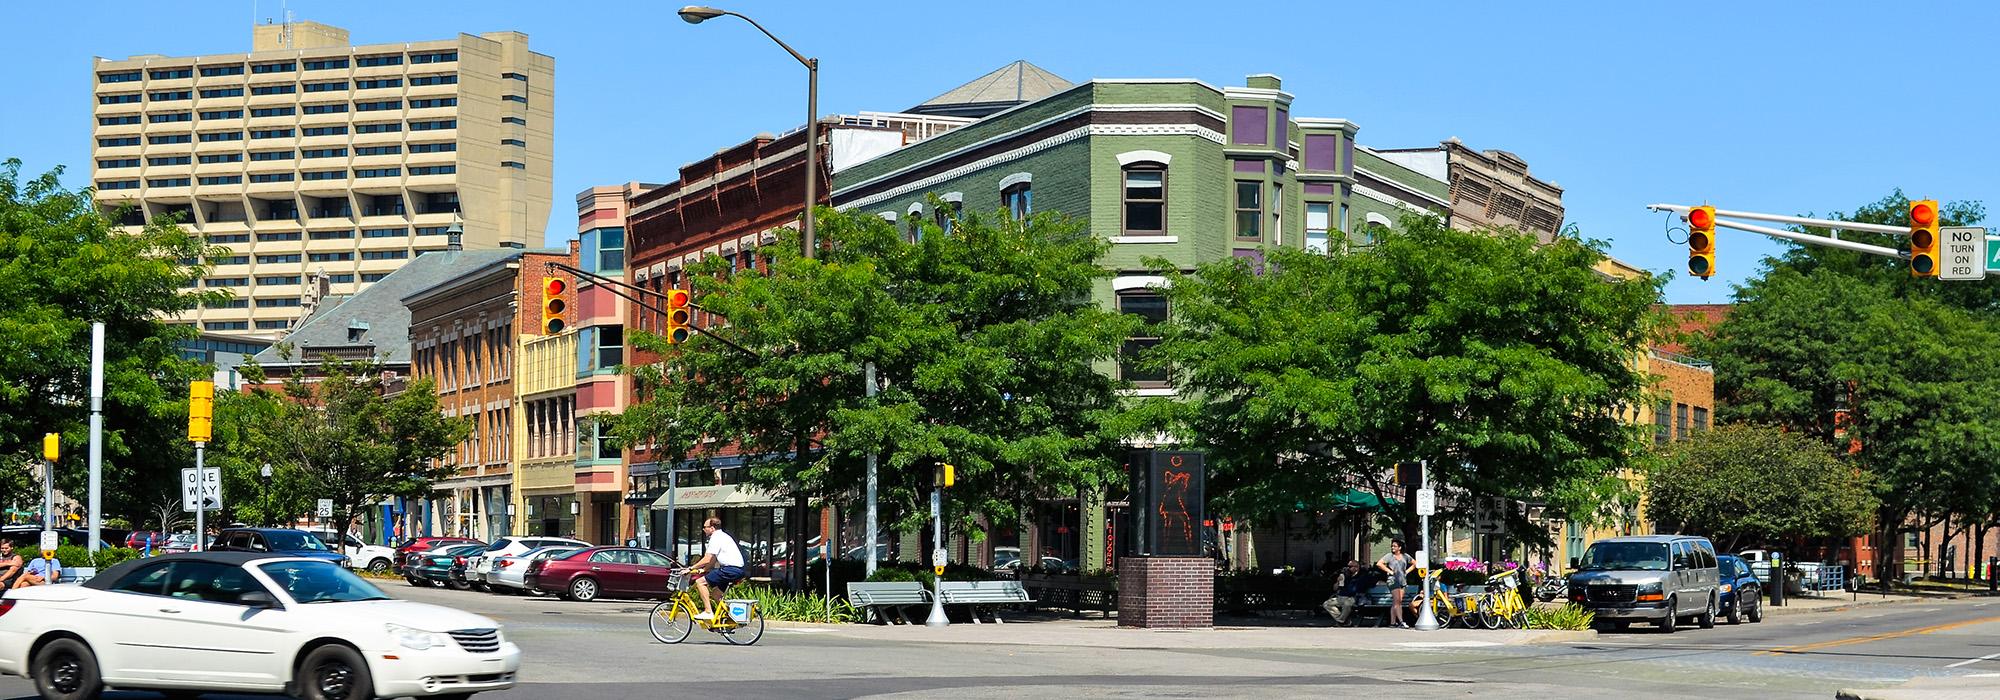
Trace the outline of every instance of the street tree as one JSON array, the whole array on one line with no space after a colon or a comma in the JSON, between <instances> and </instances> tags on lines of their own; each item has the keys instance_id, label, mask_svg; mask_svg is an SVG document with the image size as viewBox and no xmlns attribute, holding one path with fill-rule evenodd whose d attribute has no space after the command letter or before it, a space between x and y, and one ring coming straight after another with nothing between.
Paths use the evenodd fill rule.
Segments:
<instances>
[{"instance_id":1,"label":"street tree","mask_svg":"<svg viewBox=\"0 0 2000 700\"><path fill-rule=\"evenodd\" d=\"M1974 283L1940 283L1938 279L1912 278L1906 260L1862 253L1844 249L1788 243L1782 254L1765 260L1767 272L1790 270L1808 274L1823 271L1881 286L1894 296L1932 298L1948 305L1989 314L2000 314L2000 286ZM1877 201L1860 206L1852 212L1835 212L1825 216L1806 214L1811 217L1904 227L1909 225L1908 209L1911 198L1898 188ZM1983 203L1976 201L1950 201L1940 204L1939 224L1944 227L1980 225L1986 216ZM1849 231L1838 233L1841 239L1872 244L1899 250L1907 248L1907 238L1899 235ZM1791 227L1797 231L1826 236L1833 232L1819 227Z\"/></svg>"},{"instance_id":2,"label":"street tree","mask_svg":"<svg viewBox=\"0 0 2000 700\"><path fill-rule=\"evenodd\" d=\"M217 403L218 423L230 426L227 454L242 468L269 462L297 483L298 491L287 505L272 506L264 518L297 515L305 504L322 497L333 500L336 534L346 533L363 506L388 497L421 497L430 491L432 482L452 475L457 469L440 461L471 434L468 419L444 417L432 379L416 379L394 395L386 393L384 374L374 362L323 358L316 373L298 372L287 378L279 391L255 387L246 398ZM262 374L253 366L246 368L246 377Z\"/></svg>"},{"instance_id":3,"label":"street tree","mask_svg":"<svg viewBox=\"0 0 2000 700\"><path fill-rule=\"evenodd\" d=\"M313 510L318 496L308 475L286 450L287 435L281 432L274 436L269 431L296 416L287 410L285 395L279 392L255 391L245 393L220 391L215 398L213 440L206 455L207 465L220 469L227 520L270 526L282 526ZM263 466L270 465L272 473L268 478L263 475ZM253 366L247 368L253 375L262 372Z\"/></svg>"},{"instance_id":4,"label":"street tree","mask_svg":"<svg viewBox=\"0 0 2000 700\"><path fill-rule=\"evenodd\" d=\"M822 210L818 231L823 248L816 259L805 258L792 231L757 252L767 265L761 272L731 271L729 261L714 257L690 269L695 305L716 319L706 335L675 346L644 330L629 334L638 350L661 358L628 365L642 398L617 420L615 433L628 444L657 443L663 463L709 464L723 449L742 455L754 482L794 496L844 500L860 493L868 452L880 453L880 492L885 513L902 513L904 527L922 523L937 464L955 464L960 485L947 506L960 520L976 513L1001 522L1018 521L1019 507L1037 498L1098 487L1118 474L1113 456L1119 437L1108 426L1119 405L1119 382L1098 370L1111 359L1133 323L1091 301L1092 287L1108 274L1097 264L1106 247L1079 222L1041 213L1025 220L968 213L954 218L948 232L926 221L921 238L912 241L877 216ZM873 400L865 399L864 363L877 365L882 390Z\"/></svg>"},{"instance_id":5,"label":"street tree","mask_svg":"<svg viewBox=\"0 0 2000 700\"><path fill-rule=\"evenodd\" d=\"M0 300L0 393L0 458L13 466L38 458L43 433L61 432L65 448L57 470L57 486L80 499L86 494L91 322L106 324L102 515L136 522L145 519L156 499L178 492L178 468L192 465L192 452L185 433L187 383L208 376L208 367L180 357L176 345L197 336L192 325L166 323L172 316L228 297L227 292L196 288L206 269L199 261L220 252L164 217L128 234L97 206L89 190L66 190L57 179L60 169L23 181L20 160L0 164ZM15 492L5 495L24 501L39 499Z\"/></svg>"},{"instance_id":6,"label":"street tree","mask_svg":"<svg viewBox=\"0 0 2000 700\"><path fill-rule=\"evenodd\" d=\"M1677 528L1678 532L1707 535L1724 551L1736 551L1745 546L1790 542L1795 539L1830 539L1869 533L1879 506L1871 474L1836 456L1835 446L1804 433L1768 426L1737 424L1700 432L1673 443L1646 481L1649 511L1655 520Z\"/></svg>"},{"instance_id":7,"label":"street tree","mask_svg":"<svg viewBox=\"0 0 2000 700\"><path fill-rule=\"evenodd\" d=\"M1659 279L1612 279L1594 269L1604 260L1602 244L1563 237L1539 246L1533 236L1509 230L1465 232L1428 217L1409 217L1373 245L1331 255L1288 249L1268 249L1263 260L1227 258L1185 273L1160 263L1172 317L1149 361L1168 369L1183 398L1152 400L1137 413L1180 440L1210 452L1210 494L1232 513L1264 515L1330 508L1351 487L1391 496L1386 479L1398 464L1429 463L1433 484L1448 492L1544 499L1578 521L1595 521L1624 511L1633 496L1619 476L1643 452L1638 431L1619 416L1645 399L1649 379L1635 364L1658 321ZM1406 502L1400 518L1406 532L1414 529L1413 507Z\"/></svg>"},{"instance_id":8,"label":"street tree","mask_svg":"<svg viewBox=\"0 0 2000 700\"><path fill-rule=\"evenodd\" d=\"M1983 513L2000 493L2000 431L1988 420L2000 407L2000 327L1986 315L1931 296L1899 296L1896 286L1839 270L1822 268L1804 272L1780 265L1739 288L1734 310L1699 347L1702 354L1715 360L1717 397L1725 419L1776 425L1852 451L1846 459L1870 473L1880 501L1877 520L1886 543L1913 516L1930 525L1954 514ZM1878 547L1878 571L1886 571L1895 547Z\"/></svg>"}]
</instances>

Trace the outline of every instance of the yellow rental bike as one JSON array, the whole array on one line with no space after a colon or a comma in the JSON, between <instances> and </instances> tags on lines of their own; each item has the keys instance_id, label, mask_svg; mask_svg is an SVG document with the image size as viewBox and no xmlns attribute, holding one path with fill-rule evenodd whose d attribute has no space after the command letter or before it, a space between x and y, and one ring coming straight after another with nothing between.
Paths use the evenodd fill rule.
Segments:
<instances>
[{"instance_id":1,"label":"yellow rental bike","mask_svg":"<svg viewBox=\"0 0 2000 700\"><path fill-rule=\"evenodd\" d=\"M1520 586L1519 569L1511 569L1488 577L1488 590L1478 606L1478 622L1489 630L1498 629L1503 625L1522 630L1528 629L1527 606L1519 592Z\"/></svg>"},{"instance_id":2,"label":"yellow rental bike","mask_svg":"<svg viewBox=\"0 0 2000 700\"><path fill-rule=\"evenodd\" d=\"M1441 570L1433 569L1420 572L1420 577L1426 580L1431 593L1428 600L1413 601L1412 611L1421 611L1420 605L1429 604L1440 628L1450 627L1455 623L1468 629L1478 623L1483 596L1464 594L1450 594L1438 580Z\"/></svg>"},{"instance_id":3,"label":"yellow rental bike","mask_svg":"<svg viewBox=\"0 0 2000 700\"><path fill-rule=\"evenodd\" d=\"M662 643L675 644L685 640L697 626L718 634L731 644L750 645L758 641L764 632L765 622L756 600L723 598L715 606L716 613L714 619L704 620L695 617L702 609L699 601L694 597L692 577L700 572L686 568L674 570L668 582L673 595L655 606L649 614L648 626L653 636ZM717 591L718 596L727 592L726 587Z\"/></svg>"}]
</instances>

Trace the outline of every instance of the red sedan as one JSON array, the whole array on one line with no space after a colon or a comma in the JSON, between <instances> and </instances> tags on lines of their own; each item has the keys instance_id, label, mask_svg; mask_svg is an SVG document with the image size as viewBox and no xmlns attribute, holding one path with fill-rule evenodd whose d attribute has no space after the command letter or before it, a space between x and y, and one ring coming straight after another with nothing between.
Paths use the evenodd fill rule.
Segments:
<instances>
[{"instance_id":1,"label":"red sedan","mask_svg":"<svg viewBox=\"0 0 2000 700\"><path fill-rule=\"evenodd\" d=\"M530 563L523 581L529 590L558 594L573 600L589 601L601 598L662 598L668 595L668 584L673 566L672 561L662 553L647 549L608 546L587 548L562 557L538 560Z\"/></svg>"},{"instance_id":2,"label":"red sedan","mask_svg":"<svg viewBox=\"0 0 2000 700\"><path fill-rule=\"evenodd\" d=\"M459 544L480 543L472 538L454 537L437 537L427 536L407 539L395 549L395 564L399 568L411 562L411 556L432 549Z\"/></svg>"}]
</instances>

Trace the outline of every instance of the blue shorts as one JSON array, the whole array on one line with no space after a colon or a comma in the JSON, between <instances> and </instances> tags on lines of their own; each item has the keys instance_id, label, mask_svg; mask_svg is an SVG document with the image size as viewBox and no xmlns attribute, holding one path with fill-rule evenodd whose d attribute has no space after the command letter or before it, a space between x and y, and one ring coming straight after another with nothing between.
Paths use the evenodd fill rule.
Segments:
<instances>
[{"instance_id":1,"label":"blue shorts","mask_svg":"<svg viewBox=\"0 0 2000 700\"><path fill-rule=\"evenodd\" d=\"M720 566L704 575L703 580L713 587L726 585L746 578L746 573L741 567L731 566Z\"/></svg>"}]
</instances>

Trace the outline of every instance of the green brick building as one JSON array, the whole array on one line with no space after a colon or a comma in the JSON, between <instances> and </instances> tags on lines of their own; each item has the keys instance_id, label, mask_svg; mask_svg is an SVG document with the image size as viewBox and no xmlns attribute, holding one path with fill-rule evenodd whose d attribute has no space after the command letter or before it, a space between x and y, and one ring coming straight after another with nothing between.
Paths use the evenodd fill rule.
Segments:
<instances>
[{"instance_id":1,"label":"green brick building","mask_svg":"<svg viewBox=\"0 0 2000 700\"><path fill-rule=\"evenodd\" d=\"M1445 211L1446 180L1355 146L1356 125L1343 119L1293 117L1293 98L1273 75L1251 75L1242 87L1218 87L1193 79L1092 80L985 117L961 128L834 171L830 203L838 209L877 214L916 236L920 220L947 226L950 210L1026 213L1055 211L1086 220L1093 232L1114 244L1104 263L1117 274L1100 282L1095 298L1110 308L1163 320L1169 311L1144 260L1160 256L1184 270L1229 256L1259 258L1262 249L1280 247L1324 249L1368 243L1374 234L1367 224L1392 226L1404 211ZM1085 493L1073 502L1053 503L1013 542L988 542L986 548L1017 546L1030 566L1046 551L1088 570L1107 568L1107 513L1104 505ZM1103 368L1134 382L1134 395L1172 395L1165 379L1119 361ZM1128 353L1141 351L1154 340L1136 337L1127 343Z\"/></svg>"}]
</instances>

